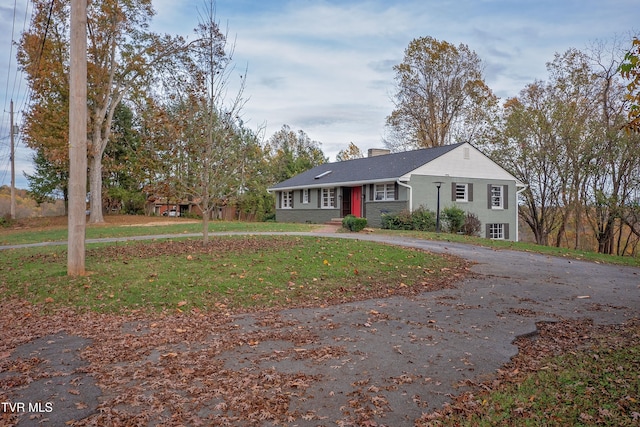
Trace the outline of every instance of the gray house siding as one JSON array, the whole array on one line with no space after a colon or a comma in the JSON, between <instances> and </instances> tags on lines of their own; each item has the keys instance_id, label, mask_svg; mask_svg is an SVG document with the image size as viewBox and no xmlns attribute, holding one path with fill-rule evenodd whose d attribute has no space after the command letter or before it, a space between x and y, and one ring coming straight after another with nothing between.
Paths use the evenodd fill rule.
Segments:
<instances>
[{"instance_id":1,"label":"gray house siding","mask_svg":"<svg viewBox=\"0 0 640 427\"><path fill-rule=\"evenodd\" d=\"M341 198L340 188L335 188L335 200L336 206L333 208L322 208L322 189L316 188L310 188L308 191L308 202L304 204L304 189L296 190L292 190L292 207L282 207L282 192L279 191L275 192L276 200L276 221L281 222L314 223L324 223L330 221L331 219L340 217L340 209L339 202Z\"/></svg>"},{"instance_id":2,"label":"gray house siding","mask_svg":"<svg viewBox=\"0 0 640 427\"><path fill-rule=\"evenodd\" d=\"M517 191L527 187L469 143L459 143L451 145L324 164L320 165L273 186L268 190L276 195L276 217L277 221L322 223L351 213L364 216L371 227L381 227L384 213L394 214L404 210L414 210L422 207L436 212L439 199L441 210L454 206L476 215L482 226L481 237L517 240ZM322 208L322 188L335 188L335 207ZM286 206L282 206L282 191L291 191L292 197L286 199ZM308 188L308 203L303 203L304 188ZM439 192L435 182L440 182Z\"/></svg>"},{"instance_id":3,"label":"gray house siding","mask_svg":"<svg viewBox=\"0 0 640 427\"><path fill-rule=\"evenodd\" d=\"M516 229L517 225L514 211L517 207L517 189L514 181L445 177L447 178L412 175L409 185L413 187L413 210L421 206L435 212L437 204L437 192L436 181L442 182L440 190L440 205L441 211L448 207L455 206L467 212L475 213L482 224L481 237L487 237L487 224L508 224L504 228L507 233ZM497 186L502 187L502 208L495 209L491 207L490 186ZM467 193L467 201L456 201L456 184L466 185ZM505 239L514 239L516 235L507 235Z\"/></svg>"},{"instance_id":4,"label":"gray house siding","mask_svg":"<svg viewBox=\"0 0 640 427\"><path fill-rule=\"evenodd\" d=\"M340 217L339 209L276 209L276 220L279 222L302 223L321 224L329 221L334 218Z\"/></svg>"},{"instance_id":5,"label":"gray house siding","mask_svg":"<svg viewBox=\"0 0 640 427\"><path fill-rule=\"evenodd\" d=\"M400 211L408 209L408 201L392 201L380 202L372 201L372 202L365 202L366 216L368 226L373 227L380 228L382 224L382 214L391 214L400 212Z\"/></svg>"}]
</instances>

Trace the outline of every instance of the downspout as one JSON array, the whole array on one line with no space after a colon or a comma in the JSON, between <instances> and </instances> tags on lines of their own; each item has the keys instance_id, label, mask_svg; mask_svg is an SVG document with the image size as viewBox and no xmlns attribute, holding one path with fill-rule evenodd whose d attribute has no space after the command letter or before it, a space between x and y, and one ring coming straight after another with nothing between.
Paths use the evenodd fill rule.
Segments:
<instances>
[{"instance_id":1,"label":"downspout","mask_svg":"<svg viewBox=\"0 0 640 427\"><path fill-rule=\"evenodd\" d=\"M516 191L516 198L515 202L516 210L516 237L515 241L518 242L519 240L519 219L518 196L524 191L528 188L528 185L524 185L520 190Z\"/></svg>"},{"instance_id":2,"label":"downspout","mask_svg":"<svg viewBox=\"0 0 640 427\"><path fill-rule=\"evenodd\" d=\"M412 199L413 195L412 192L412 188L410 185L403 183L398 179L396 182L401 186L408 188L409 192L409 211L412 212L413 210L413 204Z\"/></svg>"}]
</instances>

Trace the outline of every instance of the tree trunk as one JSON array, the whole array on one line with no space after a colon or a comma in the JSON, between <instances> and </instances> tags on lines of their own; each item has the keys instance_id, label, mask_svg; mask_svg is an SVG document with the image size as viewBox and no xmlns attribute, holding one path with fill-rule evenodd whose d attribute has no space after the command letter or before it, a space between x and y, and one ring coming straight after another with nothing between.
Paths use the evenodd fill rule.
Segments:
<instances>
[{"instance_id":1,"label":"tree trunk","mask_svg":"<svg viewBox=\"0 0 640 427\"><path fill-rule=\"evenodd\" d=\"M209 217L210 213L208 209L207 211L203 212L203 245L207 245L209 240L208 231L208 229Z\"/></svg>"},{"instance_id":2,"label":"tree trunk","mask_svg":"<svg viewBox=\"0 0 640 427\"><path fill-rule=\"evenodd\" d=\"M102 165L101 158L94 155L90 160L90 214L89 223L96 224L105 223L102 210Z\"/></svg>"}]
</instances>

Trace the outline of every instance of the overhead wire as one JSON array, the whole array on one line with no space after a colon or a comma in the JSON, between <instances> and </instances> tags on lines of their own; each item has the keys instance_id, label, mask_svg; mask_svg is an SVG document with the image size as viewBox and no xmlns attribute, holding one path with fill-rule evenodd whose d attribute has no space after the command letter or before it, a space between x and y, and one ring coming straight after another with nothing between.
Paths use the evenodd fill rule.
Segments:
<instances>
[{"instance_id":1,"label":"overhead wire","mask_svg":"<svg viewBox=\"0 0 640 427\"><path fill-rule=\"evenodd\" d=\"M10 135L6 138L9 142L10 140L13 129L7 129L5 128L7 121L6 115L7 111L7 96L9 92L9 84L12 70L13 50L13 43L15 32L15 27L17 8L17 0L14 0L14 5L13 9L12 22L11 40L9 44L10 47L9 52L9 60L7 70L7 75L5 89L5 95L4 106L0 123L0 135L2 135L2 140L4 140L6 135ZM2 144L3 152L0 157L2 158L2 164L0 170L4 171L3 172L0 178L0 182L4 182L9 167L4 165L11 163L10 154L6 154L7 149L11 151L10 142L8 144ZM11 100L14 98L12 93Z\"/></svg>"},{"instance_id":2,"label":"overhead wire","mask_svg":"<svg viewBox=\"0 0 640 427\"><path fill-rule=\"evenodd\" d=\"M10 133L13 129L4 128L9 125L10 120L6 116L9 111L8 105L11 101L15 101L13 110L14 116L14 125L19 124L21 114L25 111L31 99L32 89L28 85L26 93L22 96L23 82L22 72L16 66L12 66L14 55L13 49L16 37L15 30L17 18L18 7L17 0L14 0L14 6L12 27L9 56L9 65L7 68L7 75L4 104L5 107L2 112L2 118L0 121L0 141L10 140ZM0 143L3 150L0 150L0 172L0 183L4 183L9 169L10 155L10 142L6 144ZM55 0L51 0L44 37L36 63L37 70L44 51L44 44L46 40ZM27 0L24 9L24 14L21 35L27 31L29 13L31 2ZM22 135L19 131L14 137L14 156L22 140ZM9 96L9 87L12 71L16 74L13 75L13 84L11 88L11 93ZM37 12L31 8L33 13ZM17 126L18 130L21 126Z\"/></svg>"}]
</instances>

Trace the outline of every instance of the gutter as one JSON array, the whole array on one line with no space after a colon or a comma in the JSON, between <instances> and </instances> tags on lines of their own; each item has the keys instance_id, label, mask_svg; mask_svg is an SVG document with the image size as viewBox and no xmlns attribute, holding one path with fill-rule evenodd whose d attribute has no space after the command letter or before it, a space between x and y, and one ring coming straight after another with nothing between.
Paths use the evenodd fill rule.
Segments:
<instances>
[{"instance_id":1,"label":"gutter","mask_svg":"<svg viewBox=\"0 0 640 427\"><path fill-rule=\"evenodd\" d=\"M411 186L402 182L398 179L396 182L397 184L406 188L408 188L409 192L409 211L412 212L413 212L413 200L412 202L413 196L413 190Z\"/></svg>"},{"instance_id":2,"label":"gutter","mask_svg":"<svg viewBox=\"0 0 640 427\"><path fill-rule=\"evenodd\" d=\"M518 203L517 205L518 200L518 196L529 187L528 185L524 184L522 184L522 188L520 190L516 191L516 228L515 233L516 231L516 237L515 241L518 242L519 240L519 220Z\"/></svg>"}]
</instances>

